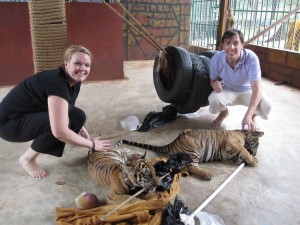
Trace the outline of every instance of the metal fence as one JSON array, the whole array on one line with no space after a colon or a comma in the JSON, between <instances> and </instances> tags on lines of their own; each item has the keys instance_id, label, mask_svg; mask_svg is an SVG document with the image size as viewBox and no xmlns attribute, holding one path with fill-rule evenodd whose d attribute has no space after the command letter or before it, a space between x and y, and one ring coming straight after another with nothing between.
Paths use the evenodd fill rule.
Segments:
<instances>
[{"instance_id":1,"label":"metal fence","mask_svg":"<svg viewBox=\"0 0 300 225\"><path fill-rule=\"evenodd\" d=\"M190 45L202 47L209 49L216 49L217 34L219 23L219 10L220 0L211 1L207 0L193 0L192 3L191 11L190 34Z\"/></svg>"},{"instance_id":2,"label":"metal fence","mask_svg":"<svg viewBox=\"0 0 300 225\"><path fill-rule=\"evenodd\" d=\"M300 0L289 0L285 1L275 0L230 0L230 8L233 13L232 21L233 23L233 28L241 30L244 34L246 41L252 38L289 13L295 8L299 6ZM190 36L190 45L197 46L209 49L216 49L217 35L220 15L219 14L220 0L193 0L192 2ZM252 44L279 49L286 49L300 52L300 12L294 14L284 21L275 26L267 32L253 41Z\"/></svg>"}]
</instances>

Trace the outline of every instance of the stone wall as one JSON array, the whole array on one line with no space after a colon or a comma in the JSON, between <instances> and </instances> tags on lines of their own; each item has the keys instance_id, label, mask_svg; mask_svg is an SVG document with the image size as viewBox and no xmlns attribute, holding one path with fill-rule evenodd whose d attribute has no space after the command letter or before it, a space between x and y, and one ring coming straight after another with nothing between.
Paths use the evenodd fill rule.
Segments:
<instances>
[{"instance_id":1,"label":"stone wall","mask_svg":"<svg viewBox=\"0 0 300 225\"><path fill-rule=\"evenodd\" d=\"M130 13L154 39L162 48L169 46L179 46L188 49L189 41L190 19L191 0L123 0L121 2ZM125 60L137 60L154 59L158 51L156 48L151 45L148 41L135 31L128 25L124 22L124 34ZM135 22L127 16L132 25Z\"/></svg>"}]
</instances>

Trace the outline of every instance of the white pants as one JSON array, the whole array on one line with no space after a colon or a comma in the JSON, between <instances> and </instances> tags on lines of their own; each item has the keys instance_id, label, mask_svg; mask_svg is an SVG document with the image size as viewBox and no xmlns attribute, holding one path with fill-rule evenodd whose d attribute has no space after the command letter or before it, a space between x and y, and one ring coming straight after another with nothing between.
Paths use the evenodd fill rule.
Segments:
<instances>
[{"instance_id":1,"label":"white pants","mask_svg":"<svg viewBox=\"0 0 300 225\"><path fill-rule=\"evenodd\" d=\"M226 109L228 107L226 106L240 105L249 106L252 94L252 91L244 92L237 92L223 88L223 90L219 93L213 91L208 98L209 104L210 105L209 110L211 113L216 114ZM270 113L271 109L271 100L262 90L262 98L255 112L255 114L259 116L263 119L268 119L268 114Z\"/></svg>"}]
</instances>

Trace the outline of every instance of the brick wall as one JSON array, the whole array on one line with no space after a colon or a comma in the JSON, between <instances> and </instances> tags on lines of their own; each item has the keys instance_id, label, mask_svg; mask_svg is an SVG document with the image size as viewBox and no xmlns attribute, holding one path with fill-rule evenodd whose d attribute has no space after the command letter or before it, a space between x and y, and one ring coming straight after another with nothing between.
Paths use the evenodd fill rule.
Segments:
<instances>
[{"instance_id":1,"label":"brick wall","mask_svg":"<svg viewBox=\"0 0 300 225\"><path fill-rule=\"evenodd\" d=\"M151 0L153 1L145 0L123 0L121 2L124 6L142 26L155 40L163 48L170 46L180 46L188 50L189 41L190 19L190 14L191 0ZM124 22L124 32L125 60L135 60L154 59L158 50L154 47L144 38L136 32L129 28L131 27ZM133 20L129 19L131 23L134 24Z\"/></svg>"}]
</instances>

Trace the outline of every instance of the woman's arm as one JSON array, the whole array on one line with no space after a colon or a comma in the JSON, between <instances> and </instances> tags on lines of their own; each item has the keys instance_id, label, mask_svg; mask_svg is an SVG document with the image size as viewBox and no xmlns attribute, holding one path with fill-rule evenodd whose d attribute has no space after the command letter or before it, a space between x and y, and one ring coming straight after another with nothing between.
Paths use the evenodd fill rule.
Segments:
<instances>
[{"instance_id":1,"label":"woman's arm","mask_svg":"<svg viewBox=\"0 0 300 225\"><path fill-rule=\"evenodd\" d=\"M92 141L81 136L72 131L68 126L69 122L68 109L68 102L64 99L60 97L52 95L48 97L48 105L50 124L53 135L58 139L64 142L72 145L90 148L94 147ZM101 151L102 150L108 150L110 146L109 140L102 140L99 138L94 138L95 146L95 150Z\"/></svg>"},{"instance_id":2,"label":"woman's arm","mask_svg":"<svg viewBox=\"0 0 300 225\"><path fill-rule=\"evenodd\" d=\"M253 120L253 116L260 102L262 97L261 85L261 81L260 79L258 80L251 81L252 94L248 108L246 113L242 121L242 128L244 129L247 124L248 128L248 129L253 131L256 130L256 126L254 121Z\"/></svg>"},{"instance_id":3,"label":"woman's arm","mask_svg":"<svg viewBox=\"0 0 300 225\"><path fill-rule=\"evenodd\" d=\"M84 125L79 132L79 135L87 139L90 139L90 136L87 130L86 129Z\"/></svg>"}]
</instances>

